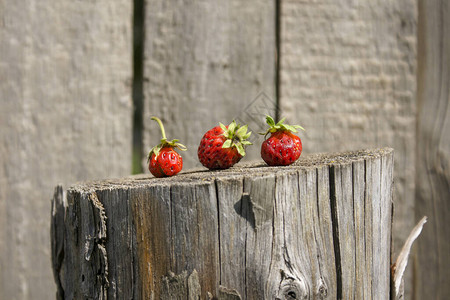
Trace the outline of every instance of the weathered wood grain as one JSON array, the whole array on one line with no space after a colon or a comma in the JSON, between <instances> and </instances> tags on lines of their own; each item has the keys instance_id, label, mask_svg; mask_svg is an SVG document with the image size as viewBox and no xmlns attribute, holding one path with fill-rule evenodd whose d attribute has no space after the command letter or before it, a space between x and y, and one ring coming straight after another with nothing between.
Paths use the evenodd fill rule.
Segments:
<instances>
[{"instance_id":1,"label":"weathered wood grain","mask_svg":"<svg viewBox=\"0 0 450 300\"><path fill-rule=\"evenodd\" d=\"M275 32L275 2L259 0L245 1L238 0L220 1L195 1L151 0L146 2L144 64L144 147L147 152L160 141L159 127L149 118L156 115L164 122L168 138L179 138L192 151L183 153L184 165L185 170L199 165L196 151L199 141L205 132L220 122L229 124L234 119L242 123L251 123L254 117L261 121L255 125L264 124L264 113L275 111L275 61L276 57ZM262 91L268 95L268 101L258 101L253 105L259 108L254 112L244 110ZM259 158L258 151L248 151L248 159ZM253 125L250 130L256 131L252 139L261 139L255 134L263 130Z\"/></svg>"},{"instance_id":2,"label":"weathered wood grain","mask_svg":"<svg viewBox=\"0 0 450 300\"><path fill-rule=\"evenodd\" d=\"M64 296L69 298L90 297L94 299L110 298L163 299L388 299L390 294L390 256L391 246L393 149L304 156L291 167L271 167L255 164L218 171L185 172L173 177L160 179L143 175L117 180L81 183L70 188L65 202L60 188L55 191L53 222L55 233L65 232L54 236L54 262L63 261L64 268L54 263L55 274ZM63 260L57 250L60 244L64 245ZM66 212L66 217L61 219L61 210Z\"/></svg>"},{"instance_id":3,"label":"weathered wood grain","mask_svg":"<svg viewBox=\"0 0 450 300\"><path fill-rule=\"evenodd\" d=\"M133 224L133 233L135 236L134 250L135 254L133 261L135 271L134 275L136 288L134 294L136 299L151 299L161 294L161 290L162 286L155 284L154 278L161 278L169 273L173 265L173 259L170 254L172 249L171 214L170 187L166 185L153 185L150 187L139 187L130 190L130 201Z\"/></svg>"},{"instance_id":4,"label":"weathered wood grain","mask_svg":"<svg viewBox=\"0 0 450 300\"><path fill-rule=\"evenodd\" d=\"M318 250L320 257L318 258L321 271L322 274L327 274L322 278L325 291L319 289L319 293L323 294L323 299L327 298L332 299L337 298L337 290L336 263L333 236L333 229L332 212L330 202L330 171L328 166L317 167L317 218L314 222L315 229L317 233L316 235Z\"/></svg>"},{"instance_id":5,"label":"weathered wood grain","mask_svg":"<svg viewBox=\"0 0 450 300\"><path fill-rule=\"evenodd\" d=\"M332 204L334 208L335 220L335 247L340 250L337 258L338 278L341 282L340 290L338 287L338 298L347 299L355 299L356 279L355 271L356 265L355 240L354 211L352 194L353 190L352 185L352 166L348 164L334 166L331 170L332 194Z\"/></svg>"},{"instance_id":6,"label":"weathered wood grain","mask_svg":"<svg viewBox=\"0 0 450 300\"><path fill-rule=\"evenodd\" d=\"M416 203L415 217L417 222L424 216L428 216L428 221L418 242L415 271L416 280L415 291L416 298L445 299L450 299L450 286L447 281L450 276L450 229L448 225L450 217L450 92L450 2L443 0L419 1L419 14L418 91L417 137L416 178Z\"/></svg>"},{"instance_id":7,"label":"weathered wood grain","mask_svg":"<svg viewBox=\"0 0 450 300\"><path fill-rule=\"evenodd\" d=\"M250 201L249 211L248 213L251 221L247 223L247 233L245 249L246 287L245 294L242 295L244 299L264 299L268 293L267 288L274 254L272 246L275 238L275 229L273 225L274 207L274 199L276 179L274 174L269 173L262 176L251 176L244 179L244 194Z\"/></svg>"},{"instance_id":8,"label":"weathered wood grain","mask_svg":"<svg viewBox=\"0 0 450 300\"><path fill-rule=\"evenodd\" d=\"M198 273L198 277L201 293L201 298L206 298L207 292L217 295L217 287L216 282L220 280L218 221L217 199L214 181L205 181L203 182L180 183L171 186L171 219L172 241L173 271L177 274L187 271L190 275L195 269Z\"/></svg>"},{"instance_id":9,"label":"weathered wood grain","mask_svg":"<svg viewBox=\"0 0 450 300\"><path fill-rule=\"evenodd\" d=\"M220 262L220 283L226 287L232 287L241 295L246 295L246 254L242 255L242 250L247 248L247 230L254 226L254 216L250 215L249 204L250 206L249 195L243 193L244 181L242 177L238 176L230 178L217 178L216 183L219 218Z\"/></svg>"},{"instance_id":10,"label":"weathered wood grain","mask_svg":"<svg viewBox=\"0 0 450 300\"><path fill-rule=\"evenodd\" d=\"M130 85L132 76L131 61L131 27L132 1L75 1L65 0L56 2L49 0L36 1L28 0L18 2L0 0L0 299L53 299L57 290L53 280L50 259L50 201L54 186L60 183L66 186L79 180L125 176L130 173L131 151L131 106Z\"/></svg>"},{"instance_id":11,"label":"weathered wood grain","mask_svg":"<svg viewBox=\"0 0 450 300\"><path fill-rule=\"evenodd\" d=\"M368 293L371 291L371 280L370 276L372 268L368 268L367 263L371 264L373 263L371 259L367 259L366 254L366 248L370 238L373 236L367 233L371 230L371 226L366 226L366 212L365 210L367 202L365 198L366 181L365 180L365 161L361 160L353 163L352 168L353 204L354 216L355 240L355 246L356 258L355 262L356 266L355 273L356 282L360 282L356 289L355 298L358 299L368 299L372 296Z\"/></svg>"},{"instance_id":12,"label":"weathered wood grain","mask_svg":"<svg viewBox=\"0 0 450 300\"><path fill-rule=\"evenodd\" d=\"M65 231L65 227L60 225L65 223L65 207L68 205L64 203L64 192L62 186L58 186L55 188L54 195L52 201L52 213L50 233L51 238L52 264L52 268L54 271L54 277L57 288L56 295L56 299L63 299L64 294L64 290L62 286L63 276L63 271L64 249Z\"/></svg>"},{"instance_id":13,"label":"weathered wood grain","mask_svg":"<svg viewBox=\"0 0 450 300\"><path fill-rule=\"evenodd\" d=\"M335 0L313 1L280 0L280 80L279 91L280 115L287 118L289 123L300 124L307 130L300 133L305 153L339 151L364 147L391 147L396 150L395 171L395 212L393 236L394 252L398 254L414 223L414 207L416 132L416 82L418 1L412 0L386 1L379 0L371 1ZM411 270L407 270L407 289L412 286Z\"/></svg>"},{"instance_id":14,"label":"weathered wood grain","mask_svg":"<svg viewBox=\"0 0 450 300\"><path fill-rule=\"evenodd\" d=\"M115 222L106 222L107 238L104 245L108 260L108 279L109 287L107 291L108 299L132 299L134 291L133 286L135 281L133 277L133 273L135 265L133 259L132 245L133 243L132 220L131 218L132 214L128 211L131 209L129 189L109 189L97 192L97 197L104 207L105 213L109 218Z\"/></svg>"},{"instance_id":15,"label":"weathered wood grain","mask_svg":"<svg viewBox=\"0 0 450 300\"><path fill-rule=\"evenodd\" d=\"M369 196L368 200L370 201L372 216L371 214L372 224L372 255L378 259L373 261L372 268L374 279L373 277L372 284L373 289L372 292L372 297L375 297L381 293L383 289L380 276L381 270L381 263L379 259L381 254L381 238L382 238L380 230L381 228L380 224L381 220L381 184L380 186L381 178L381 161L377 161L373 162L368 162L367 164L370 171L366 174L369 187Z\"/></svg>"}]
</instances>

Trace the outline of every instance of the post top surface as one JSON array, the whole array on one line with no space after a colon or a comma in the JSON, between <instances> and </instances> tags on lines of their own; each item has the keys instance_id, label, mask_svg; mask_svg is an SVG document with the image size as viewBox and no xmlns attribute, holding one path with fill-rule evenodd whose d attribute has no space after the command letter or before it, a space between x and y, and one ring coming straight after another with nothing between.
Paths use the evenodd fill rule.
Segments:
<instances>
[{"instance_id":1,"label":"post top surface","mask_svg":"<svg viewBox=\"0 0 450 300\"><path fill-rule=\"evenodd\" d=\"M377 149L368 149L336 153L325 153L307 154L303 155L293 164L289 166L280 166L274 167L268 166L262 161L238 164L226 170L216 170L212 171L205 168L201 168L183 171L175 176L162 178L156 178L149 174L140 174L118 179L99 180L82 182L77 183L68 188L69 191L89 192L94 190L98 190L122 188L136 188L149 185L165 185L188 184L214 181L216 179L236 177L270 176L283 172L295 172L301 170L317 169L322 167L344 165L350 164L355 162L374 159L390 155L395 151L391 148L379 148Z\"/></svg>"}]
</instances>

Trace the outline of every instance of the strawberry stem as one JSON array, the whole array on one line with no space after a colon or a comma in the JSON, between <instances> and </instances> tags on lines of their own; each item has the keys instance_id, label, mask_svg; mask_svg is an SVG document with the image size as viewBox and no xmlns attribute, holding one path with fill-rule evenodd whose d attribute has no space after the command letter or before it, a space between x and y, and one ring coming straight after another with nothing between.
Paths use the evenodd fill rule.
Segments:
<instances>
[{"instance_id":1,"label":"strawberry stem","mask_svg":"<svg viewBox=\"0 0 450 300\"><path fill-rule=\"evenodd\" d=\"M151 119L155 121L159 124L161 131L162 136L162 140L160 141L167 140L165 133L164 127L160 119L156 117L151 117Z\"/></svg>"}]
</instances>

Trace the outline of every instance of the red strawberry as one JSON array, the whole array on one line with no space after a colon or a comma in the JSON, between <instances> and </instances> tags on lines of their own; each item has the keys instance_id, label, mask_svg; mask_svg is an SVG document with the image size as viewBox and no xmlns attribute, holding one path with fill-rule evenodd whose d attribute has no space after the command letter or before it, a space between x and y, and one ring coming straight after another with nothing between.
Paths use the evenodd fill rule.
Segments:
<instances>
[{"instance_id":1,"label":"red strawberry","mask_svg":"<svg viewBox=\"0 0 450 300\"><path fill-rule=\"evenodd\" d=\"M252 132L247 132L248 126L246 125L241 127L234 120L230 125L226 126L219 122L220 126L216 126L205 133L200 143L198 150L198 158L203 165L209 169L226 169L239 162L242 157L245 156L244 146L252 144L247 140L250 136Z\"/></svg>"},{"instance_id":2,"label":"red strawberry","mask_svg":"<svg viewBox=\"0 0 450 300\"><path fill-rule=\"evenodd\" d=\"M164 127L160 119L153 117L151 119L156 121L159 125L161 129L162 136L161 143L150 150L148 157L149 167L149 171L156 177L161 177L172 176L176 174L181 171L183 165L183 161L181 155L177 153L174 149L176 147L185 152L186 147L179 143L177 139L171 140L173 141L168 141L165 135Z\"/></svg>"},{"instance_id":3,"label":"red strawberry","mask_svg":"<svg viewBox=\"0 0 450 300\"><path fill-rule=\"evenodd\" d=\"M297 132L297 128L304 130L300 125L291 125L283 124L285 119L283 119L279 122L275 124L275 121L270 116L266 116L266 122L270 127L265 134L271 133L271 136L263 142L261 149L261 157L269 166L283 166L292 164L300 157L302 150L302 144L300 138L291 132Z\"/></svg>"}]
</instances>

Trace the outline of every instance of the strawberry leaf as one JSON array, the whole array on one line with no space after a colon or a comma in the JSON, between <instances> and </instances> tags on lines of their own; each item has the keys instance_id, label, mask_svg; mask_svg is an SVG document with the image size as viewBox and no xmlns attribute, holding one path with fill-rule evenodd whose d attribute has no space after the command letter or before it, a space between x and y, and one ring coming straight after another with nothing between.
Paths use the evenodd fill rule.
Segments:
<instances>
[{"instance_id":1,"label":"strawberry leaf","mask_svg":"<svg viewBox=\"0 0 450 300\"><path fill-rule=\"evenodd\" d=\"M297 130L294 126L288 125L285 124L283 127L288 130L292 132L297 132Z\"/></svg>"},{"instance_id":2,"label":"strawberry leaf","mask_svg":"<svg viewBox=\"0 0 450 300\"><path fill-rule=\"evenodd\" d=\"M282 118L279 122L275 124L273 118L267 115L266 117L266 121L269 126L268 130L264 133L259 134L267 136L268 133L273 133L279 131L287 130L295 133L298 132L297 129L305 130L302 126L298 125L292 125L284 124L285 118Z\"/></svg>"},{"instance_id":3,"label":"strawberry leaf","mask_svg":"<svg viewBox=\"0 0 450 300\"><path fill-rule=\"evenodd\" d=\"M236 131L236 136L240 137L243 136L241 137L245 136L246 133L248 128L248 125L245 125L241 127Z\"/></svg>"},{"instance_id":4,"label":"strawberry leaf","mask_svg":"<svg viewBox=\"0 0 450 300\"><path fill-rule=\"evenodd\" d=\"M241 156L245 156L245 151L242 144L238 142L238 143L235 144L236 148L238 152Z\"/></svg>"},{"instance_id":5,"label":"strawberry leaf","mask_svg":"<svg viewBox=\"0 0 450 300\"><path fill-rule=\"evenodd\" d=\"M182 151L187 151L187 147L184 145L180 143L175 143L175 146L178 148Z\"/></svg>"},{"instance_id":6,"label":"strawberry leaf","mask_svg":"<svg viewBox=\"0 0 450 300\"><path fill-rule=\"evenodd\" d=\"M221 148L227 148L236 147L237 151L241 156L245 156L245 149L244 151L245 146L253 144L245 139L251 136L251 132L247 132L248 128L248 125L241 126L234 121L228 125L228 127L220 123L219 124L223 132L222 134L226 139Z\"/></svg>"},{"instance_id":7,"label":"strawberry leaf","mask_svg":"<svg viewBox=\"0 0 450 300\"><path fill-rule=\"evenodd\" d=\"M219 125L221 129L225 132L227 131L227 127L223 124L219 122Z\"/></svg>"},{"instance_id":8,"label":"strawberry leaf","mask_svg":"<svg viewBox=\"0 0 450 300\"><path fill-rule=\"evenodd\" d=\"M266 116L266 123L270 126L275 126L275 122L273 118L267 115Z\"/></svg>"},{"instance_id":9,"label":"strawberry leaf","mask_svg":"<svg viewBox=\"0 0 450 300\"><path fill-rule=\"evenodd\" d=\"M247 139L251 136L252 132L249 132L243 136L242 139L242 140L246 140Z\"/></svg>"},{"instance_id":10,"label":"strawberry leaf","mask_svg":"<svg viewBox=\"0 0 450 300\"><path fill-rule=\"evenodd\" d=\"M228 126L228 130L230 133L234 133L237 125L235 121L234 121Z\"/></svg>"},{"instance_id":11,"label":"strawberry leaf","mask_svg":"<svg viewBox=\"0 0 450 300\"><path fill-rule=\"evenodd\" d=\"M230 148L232 145L232 140L230 139L228 139L223 143L222 148Z\"/></svg>"},{"instance_id":12,"label":"strawberry leaf","mask_svg":"<svg viewBox=\"0 0 450 300\"><path fill-rule=\"evenodd\" d=\"M152 154L155 154L155 156L158 156L160 151L163 148L159 145L155 146L150 150L150 151L148 155L148 158L147 163L151 158Z\"/></svg>"}]
</instances>

